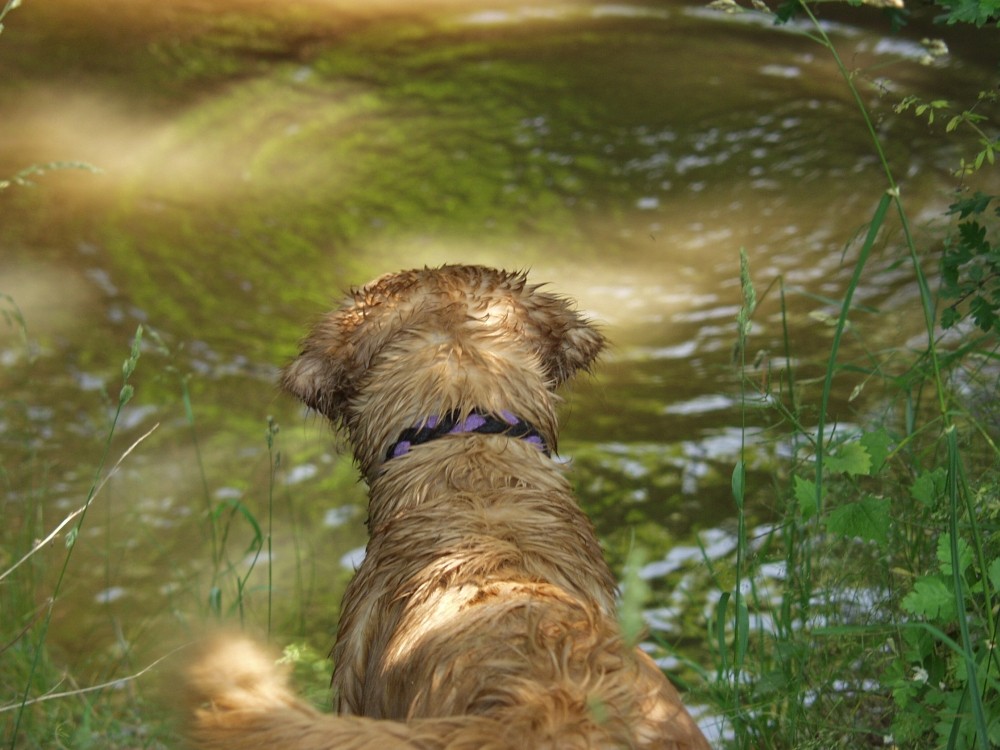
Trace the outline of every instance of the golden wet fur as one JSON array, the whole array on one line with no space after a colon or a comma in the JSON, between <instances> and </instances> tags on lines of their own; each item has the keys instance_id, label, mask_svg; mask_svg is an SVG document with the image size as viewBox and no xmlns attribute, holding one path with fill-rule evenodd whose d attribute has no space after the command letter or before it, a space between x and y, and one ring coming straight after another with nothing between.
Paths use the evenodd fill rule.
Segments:
<instances>
[{"instance_id":1,"label":"golden wet fur","mask_svg":"<svg viewBox=\"0 0 1000 750\"><path fill-rule=\"evenodd\" d=\"M604 339L565 299L528 284L524 275L475 266L446 266L385 276L360 289L315 326L298 357L283 371L282 386L345 430L370 489L370 537L365 558L345 594L333 659L336 715L320 714L292 695L272 659L246 638L222 638L206 647L187 672L191 745L208 750L468 749L601 748L708 749L708 745L672 687L648 656L624 643L615 613L615 585L590 522L578 507L562 469L540 447L520 438L473 432L442 436L386 461L387 452L403 431L447 412L510 412L533 426L552 450L556 446L555 388L597 357Z\"/></svg>"}]
</instances>

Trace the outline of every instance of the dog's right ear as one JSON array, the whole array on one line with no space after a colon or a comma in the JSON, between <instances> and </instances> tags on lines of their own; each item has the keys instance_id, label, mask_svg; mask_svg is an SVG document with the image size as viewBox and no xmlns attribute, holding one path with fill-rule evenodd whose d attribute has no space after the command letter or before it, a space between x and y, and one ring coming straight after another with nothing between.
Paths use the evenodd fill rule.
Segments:
<instances>
[{"instance_id":1,"label":"dog's right ear","mask_svg":"<svg viewBox=\"0 0 1000 750\"><path fill-rule=\"evenodd\" d=\"M336 424L346 419L348 406L357 392L358 383L368 368L373 357L391 332L391 326L383 325L378 312L379 305L366 296L364 289L353 293L342 306L325 315L302 341L300 355L283 369L280 381L281 387Z\"/></svg>"},{"instance_id":2,"label":"dog's right ear","mask_svg":"<svg viewBox=\"0 0 1000 750\"><path fill-rule=\"evenodd\" d=\"M300 354L282 370L280 382L282 388L334 422L340 421L351 393L350 348L334 318L337 313L332 313L320 322L303 342Z\"/></svg>"},{"instance_id":3,"label":"dog's right ear","mask_svg":"<svg viewBox=\"0 0 1000 750\"><path fill-rule=\"evenodd\" d=\"M323 317L302 342L299 356L281 370L280 386L336 424L346 420L350 403L357 394L359 384L375 356L398 329L402 319L400 315L394 313L396 299L405 293L413 283L412 276L400 274L387 279L380 279L361 289L354 290L341 306Z\"/></svg>"}]
</instances>

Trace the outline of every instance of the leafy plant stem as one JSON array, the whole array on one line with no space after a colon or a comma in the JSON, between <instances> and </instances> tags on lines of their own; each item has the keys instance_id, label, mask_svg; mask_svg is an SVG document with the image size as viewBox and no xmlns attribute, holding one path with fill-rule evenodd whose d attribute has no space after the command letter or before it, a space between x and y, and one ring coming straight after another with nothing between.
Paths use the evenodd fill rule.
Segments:
<instances>
[{"instance_id":1,"label":"leafy plant stem","mask_svg":"<svg viewBox=\"0 0 1000 750\"><path fill-rule=\"evenodd\" d=\"M879 202L844 300L826 375L817 431L816 464L816 499L818 508L821 502L824 423L839 341L850 305L851 296L860 278L860 272L869 254L877 232L884 221L890 203L895 203L919 291L927 336L927 357L931 366L931 373L946 442L947 456L947 490L951 567L954 599L961 638L961 649L967 675L966 690L971 703L978 745L985 750L989 743L985 710L977 679L977 669L966 612L965 589L959 557L959 530L960 500L969 496L962 480L963 474L955 427L948 407L946 391L936 344L934 299L922 268L906 212L900 197L900 191L872 120L850 73L833 44L804 0L799 0L799 5L811 21L816 32L814 36L831 54L857 105L875 148L889 187ZM981 566L985 561L971 509L969 514ZM950 746L957 742L960 716L956 716ZM992 608L987 594L987 612ZM994 631L991 614L990 631Z\"/></svg>"},{"instance_id":2,"label":"leafy plant stem","mask_svg":"<svg viewBox=\"0 0 1000 750\"><path fill-rule=\"evenodd\" d=\"M837 368L836 363L840 344L846 325L854 293L860 282L862 273L873 248L877 235L883 224L892 200L890 193L885 193L880 200L870 225L845 294L835 329L830 355L826 369L818 418L816 441L816 505L818 513L822 511L822 485L824 434L827 411L832 390L833 375Z\"/></svg>"},{"instance_id":3,"label":"leafy plant stem","mask_svg":"<svg viewBox=\"0 0 1000 750\"><path fill-rule=\"evenodd\" d=\"M740 457L733 471L732 480L732 492L737 511L737 555L735 567L735 584L733 599L735 611L734 628L734 651L731 677L734 715L739 716L741 672L749 641L749 613L743 594L744 583L743 579L747 546L745 508L745 439L747 427L747 405L745 377L740 377L741 435ZM748 255L741 249L740 256L740 272L743 301L738 317L738 345L740 372L746 373L746 341L750 330L753 313L756 306L756 294L751 280ZM724 649L724 638L719 645ZM721 621L723 611L719 611Z\"/></svg>"},{"instance_id":4,"label":"leafy plant stem","mask_svg":"<svg viewBox=\"0 0 1000 750\"><path fill-rule=\"evenodd\" d=\"M959 496L962 492L961 472L956 430L950 425L946 430L948 464L947 475L947 488L949 503L949 526L951 565L957 616L962 639L961 643L967 675L966 689L972 702L973 713L976 724L979 741L983 750L988 749L988 734L984 707L978 685L976 663L972 650L970 634L965 606L964 584L961 567L958 563L959 557L959 530L958 525L959 507ZM956 717L955 722L959 721L960 717Z\"/></svg>"},{"instance_id":5,"label":"leafy plant stem","mask_svg":"<svg viewBox=\"0 0 1000 750\"><path fill-rule=\"evenodd\" d=\"M269 456L268 513L267 543L268 553L268 593L267 616L267 634L270 639L272 629L273 557L272 543L273 535L273 520L274 492L277 472L280 466L281 456L280 451L275 451L274 444L279 428L273 418L269 416L266 437Z\"/></svg>"},{"instance_id":6,"label":"leafy plant stem","mask_svg":"<svg viewBox=\"0 0 1000 750\"><path fill-rule=\"evenodd\" d=\"M202 488L202 493L206 506L210 539L212 550L212 576L209 589L214 589L217 584L221 566L220 545L216 524L212 521L213 517L210 491L202 453L200 449L188 379L185 375L180 379L181 392L186 421L190 432Z\"/></svg>"}]
</instances>

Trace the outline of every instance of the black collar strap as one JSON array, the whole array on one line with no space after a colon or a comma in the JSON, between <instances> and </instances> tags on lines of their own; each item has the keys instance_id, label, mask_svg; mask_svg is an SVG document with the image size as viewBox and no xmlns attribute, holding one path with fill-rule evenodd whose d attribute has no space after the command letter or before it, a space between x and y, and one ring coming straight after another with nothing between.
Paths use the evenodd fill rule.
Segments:
<instances>
[{"instance_id":1,"label":"black collar strap","mask_svg":"<svg viewBox=\"0 0 1000 750\"><path fill-rule=\"evenodd\" d=\"M551 455L545 440L532 425L504 410L497 415L474 411L463 417L459 411L449 412L442 417L431 416L419 425L403 431L396 442L389 447L386 456L386 461L406 454L413 446L425 443L448 434L472 433L491 434L500 434L515 438L521 438L530 443L537 445L547 456Z\"/></svg>"}]
</instances>

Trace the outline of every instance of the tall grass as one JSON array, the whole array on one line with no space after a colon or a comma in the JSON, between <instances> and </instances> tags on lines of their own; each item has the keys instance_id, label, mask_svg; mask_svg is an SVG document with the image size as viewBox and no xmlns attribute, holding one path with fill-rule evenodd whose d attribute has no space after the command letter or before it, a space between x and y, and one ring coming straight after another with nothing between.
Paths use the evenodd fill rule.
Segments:
<instances>
[{"instance_id":1,"label":"tall grass","mask_svg":"<svg viewBox=\"0 0 1000 750\"><path fill-rule=\"evenodd\" d=\"M122 414L136 392L131 382L144 348L144 332L160 355L170 356L170 352L155 331L138 326L122 369L122 382L89 489L81 505L50 528L42 528L42 510L47 492L42 477L38 496L7 507L0 539L10 551L0 572L0 608L5 615L0 622L0 713L4 728L0 746L13 748L139 748L159 748L169 744L169 726L162 720L167 701L158 706L121 695L124 687L157 671L160 663L174 656L172 650L128 674L85 687L78 686L72 673L57 668L50 658L49 632L56 609L67 615L63 593L73 578L73 557L91 511L114 475L126 464L131 454L156 430L155 426L135 441L109 466L111 453ZM190 581L186 595L201 601L194 609L206 618L245 621L250 580L263 553L271 556L274 490L281 457L276 444L278 425L269 418L266 435L269 460L266 525L261 524L250 507L238 498L213 499L200 447L187 379L169 365L163 370L176 377L196 459L205 502L202 520L209 560L205 580ZM25 320L11 298L1 294L6 321L20 331L25 346L29 345ZM322 659L302 647L288 659L308 666ZM272 583L268 564L265 619L269 633L272 625ZM53 573L49 571L60 542L65 547ZM119 635L125 650L127 636Z\"/></svg>"},{"instance_id":2,"label":"tall grass","mask_svg":"<svg viewBox=\"0 0 1000 750\"><path fill-rule=\"evenodd\" d=\"M944 350L940 323L941 296L932 290L925 268L929 253L917 245L899 185L858 87L858 75L847 67L808 3L793 5L811 24L807 34L832 55L869 134L886 186L873 212L842 298L818 402L811 406L799 391L786 324L783 328L784 366L771 376L777 391L742 395L744 404L763 397L786 425L790 459L778 480L782 502L779 519L766 539L747 540L743 518L748 495L741 458L733 471L733 493L739 524L735 587L723 590L710 631L718 660L711 691L729 726L732 744L737 748L880 747L990 748L1000 744L1000 663L995 652L997 633L995 605L1000 587L999 452L987 428L958 400L951 374L965 363L998 363L996 330L975 339L976 345ZM840 344L854 309L852 302L878 238L885 235L892 213L898 222L925 332L924 350L908 354L908 365L895 374L887 361L861 366L840 362ZM903 417L869 418L859 434L829 428L831 395L839 377L849 370L884 383L886 403L903 403ZM741 253L740 274L744 297L737 325L739 362L744 384L760 381L747 365L750 327L758 302L746 256ZM763 563L780 560L784 571L777 594L757 591ZM998 278L965 268L994 290L994 300L1000 304ZM983 312L975 321L985 331L996 322ZM984 255L991 251L984 232L977 234ZM816 427L807 427L803 414L812 408ZM779 279L783 321L785 289Z\"/></svg>"},{"instance_id":3,"label":"tall grass","mask_svg":"<svg viewBox=\"0 0 1000 750\"><path fill-rule=\"evenodd\" d=\"M138 326L128 355L122 366L122 381L117 403L85 501L36 543L32 537L22 538L27 544L27 551L0 573L0 584L5 584L4 611L16 613L31 612L26 623L12 622L8 616L1 631L5 635L3 649L21 679L22 690L18 699L7 705L0 706L0 712L12 715L5 740L10 748L18 748L29 707L70 695L81 696L106 686L99 686L85 690L55 691L50 688L53 672L47 661L47 639L55 607L59 603L77 542L85 525L89 511L108 480L127 457L152 431L147 432L127 449L106 474L105 469L109 460L113 438L123 410L134 395L134 389L130 381L140 357L143 326ZM37 595L33 588L34 578L30 573L20 581L14 575L57 538L62 538L65 548L51 591L38 609L29 604ZM33 697L33 690L44 684L48 693ZM23 330L24 319L15 315ZM36 530L30 522L27 527L31 532Z\"/></svg>"},{"instance_id":4,"label":"tall grass","mask_svg":"<svg viewBox=\"0 0 1000 750\"><path fill-rule=\"evenodd\" d=\"M123 409L135 393L129 381L139 360L142 329L141 325L136 332L129 355L122 366L123 380L119 394L118 403L86 501L57 528L56 533L69 521L75 520L68 533L65 542L66 550L49 602L42 615L27 676L25 689L15 714L11 740L12 748L16 741L24 711L29 699L30 686L34 683L34 677L40 665L53 612L52 606L59 598L74 549L92 503L103 485L102 474L110 453L111 441ZM13 572L33 554L33 550L7 570L0 579ZM122 458L131 452L131 447ZM53 538L55 532L47 538Z\"/></svg>"}]
</instances>

